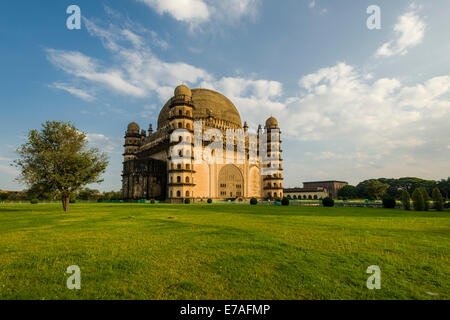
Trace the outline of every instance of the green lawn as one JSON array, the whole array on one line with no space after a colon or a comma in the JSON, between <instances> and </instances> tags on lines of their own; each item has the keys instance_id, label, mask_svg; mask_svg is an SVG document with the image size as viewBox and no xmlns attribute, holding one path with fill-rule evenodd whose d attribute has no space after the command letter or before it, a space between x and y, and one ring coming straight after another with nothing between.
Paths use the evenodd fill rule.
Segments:
<instances>
[{"instance_id":1,"label":"green lawn","mask_svg":"<svg viewBox=\"0 0 450 320\"><path fill-rule=\"evenodd\" d=\"M0 299L450 299L450 212L408 212L397 210L358 208L287 207L234 205L72 204L70 213L63 213L59 205L5 205L0 205ZM79 265L82 273L82 290L74 291L66 289L66 268L71 265ZM378 265L381 269L381 290L368 290L366 268L371 265Z\"/></svg>"}]
</instances>

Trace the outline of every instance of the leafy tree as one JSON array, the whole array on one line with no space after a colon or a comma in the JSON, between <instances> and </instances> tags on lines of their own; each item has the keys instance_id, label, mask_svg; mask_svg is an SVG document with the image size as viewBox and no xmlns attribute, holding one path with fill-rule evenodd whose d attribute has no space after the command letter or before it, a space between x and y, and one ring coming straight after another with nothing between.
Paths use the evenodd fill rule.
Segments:
<instances>
[{"instance_id":1,"label":"leafy tree","mask_svg":"<svg viewBox=\"0 0 450 320\"><path fill-rule=\"evenodd\" d=\"M286 197L283 197L282 201L281 199L281 204L284 206L289 206L289 204L290 200Z\"/></svg>"},{"instance_id":2,"label":"leafy tree","mask_svg":"<svg viewBox=\"0 0 450 320\"><path fill-rule=\"evenodd\" d=\"M340 197L348 199L354 199L358 197L358 192L356 187L351 185L347 185L345 186L339 190L338 195Z\"/></svg>"},{"instance_id":3,"label":"leafy tree","mask_svg":"<svg viewBox=\"0 0 450 320\"><path fill-rule=\"evenodd\" d=\"M38 185L44 188L46 192L55 193L61 198L64 211L68 212L70 197L87 184L103 182L99 177L105 172L108 162L106 155L95 148L88 149L86 134L77 130L70 122L48 121L42 125L42 130L32 130L28 133L27 142L20 147L17 151L19 159L15 161L16 167L20 170L21 174L18 180L27 184L31 187Z\"/></svg>"},{"instance_id":4,"label":"leafy tree","mask_svg":"<svg viewBox=\"0 0 450 320\"><path fill-rule=\"evenodd\" d=\"M439 189L437 187L433 189L432 196L433 201L434 205L434 209L435 209L438 211L442 211L444 207L442 194L441 193Z\"/></svg>"},{"instance_id":5,"label":"leafy tree","mask_svg":"<svg viewBox=\"0 0 450 320\"><path fill-rule=\"evenodd\" d=\"M185 198L184 203L186 204L190 204L191 202L190 198Z\"/></svg>"},{"instance_id":6,"label":"leafy tree","mask_svg":"<svg viewBox=\"0 0 450 320\"><path fill-rule=\"evenodd\" d=\"M210 198L208 198L207 201L208 204L210 204L214 201Z\"/></svg>"},{"instance_id":7,"label":"leafy tree","mask_svg":"<svg viewBox=\"0 0 450 320\"><path fill-rule=\"evenodd\" d=\"M257 198L251 198L250 203L252 205L257 205L258 202Z\"/></svg>"},{"instance_id":8,"label":"leafy tree","mask_svg":"<svg viewBox=\"0 0 450 320\"><path fill-rule=\"evenodd\" d=\"M425 207L423 195L419 188L416 188L413 193L412 196L413 204L415 212L416 211L424 211L425 209Z\"/></svg>"},{"instance_id":9,"label":"leafy tree","mask_svg":"<svg viewBox=\"0 0 450 320\"><path fill-rule=\"evenodd\" d=\"M371 199L372 198L379 199L383 197L386 193L387 189L390 186L387 184L385 184L377 180L370 180L367 185L367 193Z\"/></svg>"},{"instance_id":10,"label":"leafy tree","mask_svg":"<svg viewBox=\"0 0 450 320\"><path fill-rule=\"evenodd\" d=\"M411 201L409 192L405 190L403 190L402 195L402 201L403 207L405 210L409 210L411 209L411 205L410 201Z\"/></svg>"},{"instance_id":11,"label":"leafy tree","mask_svg":"<svg viewBox=\"0 0 450 320\"><path fill-rule=\"evenodd\" d=\"M450 178L449 176L446 180L444 179L438 182L436 186L440 189L441 194L447 199L449 199L450 195Z\"/></svg>"}]
</instances>

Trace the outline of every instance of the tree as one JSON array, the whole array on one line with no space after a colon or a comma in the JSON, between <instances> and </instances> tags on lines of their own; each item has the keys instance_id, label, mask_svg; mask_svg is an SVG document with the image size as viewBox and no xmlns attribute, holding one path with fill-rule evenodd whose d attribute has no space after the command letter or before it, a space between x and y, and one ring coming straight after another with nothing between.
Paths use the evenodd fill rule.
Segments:
<instances>
[{"instance_id":1,"label":"tree","mask_svg":"<svg viewBox=\"0 0 450 320\"><path fill-rule=\"evenodd\" d=\"M281 201L281 204L284 206L289 206L290 201L287 197L283 197Z\"/></svg>"},{"instance_id":2,"label":"tree","mask_svg":"<svg viewBox=\"0 0 450 320\"><path fill-rule=\"evenodd\" d=\"M442 195L447 199L449 199L450 195L450 178L449 176L446 180L444 179L443 179L437 183L437 186L440 190Z\"/></svg>"},{"instance_id":3,"label":"tree","mask_svg":"<svg viewBox=\"0 0 450 320\"><path fill-rule=\"evenodd\" d=\"M349 199L354 199L358 197L357 187L351 185L347 185L345 186L339 190L338 195L340 197L346 198Z\"/></svg>"},{"instance_id":4,"label":"tree","mask_svg":"<svg viewBox=\"0 0 450 320\"><path fill-rule=\"evenodd\" d=\"M424 211L428 211L429 209L429 204L430 198L428 193L425 188L421 187L420 186L419 190L422 194L424 201Z\"/></svg>"},{"instance_id":5,"label":"tree","mask_svg":"<svg viewBox=\"0 0 450 320\"><path fill-rule=\"evenodd\" d=\"M367 192L370 198L378 199L382 198L385 194L387 189L390 186L387 184L385 184L377 180L370 180L367 185Z\"/></svg>"},{"instance_id":6,"label":"tree","mask_svg":"<svg viewBox=\"0 0 450 320\"><path fill-rule=\"evenodd\" d=\"M256 198L251 198L250 203L252 205L257 205L258 201L258 199Z\"/></svg>"},{"instance_id":7,"label":"tree","mask_svg":"<svg viewBox=\"0 0 450 320\"><path fill-rule=\"evenodd\" d=\"M382 201L383 205L384 208L393 209L397 208L396 207L396 202L395 198L392 197L388 195L389 196L384 197Z\"/></svg>"},{"instance_id":8,"label":"tree","mask_svg":"<svg viewBox=\"0 0 450 320\"><path fill-rule=\"evenodd\" d=\"M405 210L409 210L411 209L411 205L410 201L411 201L409 192L405 190L403 190L402 195L402 201L403 207Z\"/></svg>"},{"instance_id":9,"label":"tree","mask_svg":"<svg viewBox=\"0 0 450 320\"><path fill-rule=\"evenodd\" d=\"M27 142L20 147L17 151L19 158L15 161L15 165L20 171L20 176L18 180L27 184L32 188L37 185L45 189L44 191L50 193L56 193L61 199L64 211L68 211L70 198L73 195L84 186L88 184L102 182L100 176L105 172L108 162L106 155L102 153L96 148L88 149L88 143L86 134L77 130L74 125L69 122L48 121L43 124L41 130L32 130L28 133Z\"/></svg>"},{"instance_id":10,"label":"tree","mask_svg":"<svg viewBox=\"0 0 450 320\"><path fill-rule=\"evenodd\" d=\"M79 191L78 194L77 198L81 200L98 200L98 194L100 194L100 191L96 189L84 188Z\"/></svg>"},{"instance_id":11,"label":"tree","mask_svg":"<svg viewBox=\"0 0 450 320\"><path fill-rule=\"evenodd\" d=\"M432 197L434 205L434 209L438 211L443 211L444 206L443 203L443 198L439 188L435 187L432 192Z\"/></svg>"},{"instance_id":12,"label":"tree","mask_svg":"<svg viewBox=\"0 0 450 320\"><path fill-rule=\"evenodd\" d=\"M416 211L424 211L425 207L423 195L419 188L416 188L413 193L412 196L413 204L415 212Z\"/></svg>"}]
</instances>

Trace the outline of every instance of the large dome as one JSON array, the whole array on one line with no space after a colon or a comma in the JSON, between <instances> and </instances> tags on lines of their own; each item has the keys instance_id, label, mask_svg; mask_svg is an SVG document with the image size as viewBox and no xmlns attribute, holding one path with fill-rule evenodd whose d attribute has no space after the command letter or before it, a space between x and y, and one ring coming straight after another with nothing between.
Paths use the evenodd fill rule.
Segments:
<instances>
[{"instance_id":1,"label":"large dome","mask_svg":"<svg viewBox=\"0 0 450 320\"><path fill-rule=\"evenodd\" d=\"M232 123L240 128L242 127L242 124L239 112L230 100L223 95L215 91L206 89L192 89L192 98L195 108L193 115L195 120L206 118L210 115L219 120L224 120ZM158 123L158 129L164 126L168 119L169 107L170 99L164 106L159 114Z\"/></svg>"}]
</instances>

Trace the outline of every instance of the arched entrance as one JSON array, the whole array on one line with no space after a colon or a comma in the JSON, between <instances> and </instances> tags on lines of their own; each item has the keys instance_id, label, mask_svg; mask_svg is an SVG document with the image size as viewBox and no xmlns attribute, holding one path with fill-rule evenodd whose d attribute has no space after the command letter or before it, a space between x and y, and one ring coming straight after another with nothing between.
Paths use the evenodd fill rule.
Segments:
<instances>
[{"instance_id":1,"label":"arched entrance","mask_svg":"<svg viewBox=\"0 0 450 320\"><path fill-rule=\"evenodd\" d=\"M244 196L244 180L241 171L235 166L230 164L225 166L220 170L218 182L218 189L219 193L218 196L225 199L232 198L236 198Z\"/></svg>"}]
</instances>

